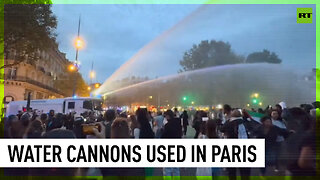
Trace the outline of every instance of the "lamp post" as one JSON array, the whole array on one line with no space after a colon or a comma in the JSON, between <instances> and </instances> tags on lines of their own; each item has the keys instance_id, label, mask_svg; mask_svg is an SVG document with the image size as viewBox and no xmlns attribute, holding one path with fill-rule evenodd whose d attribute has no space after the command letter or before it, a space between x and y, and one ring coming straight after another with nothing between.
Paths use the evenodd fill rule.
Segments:
<instances>
[{"instance_id":1,"label":"lamp post","mask_svg":"<svg viewBox=\"0 0 320 180\"><path fill-rule=\"evenodd\" d=\"M76 94L77 82L78 79L77 78L77 73L79 70L80 66L79 66L80 64L78 60L79 49L83 47L84 44L81 38L80 37L80 27L81 19L79 16L78 31L77 38L75 42L76 54L75 61L73 66L75 67L68 70L75 71L74 85L73 88L73 96L77 95Z\"/></svg>"},{"instance_id":2,"label":"lamp post","mask_svg":"<svg viewBox=\"0 0 320 180\"><path fill-rule=\"evenodd\" d=\"M92 60L92 64L90 74L89 72L90 84L94 83L93 82L93 80L96 76L96 74L94 70L93 69L93 63L94 63Z\"/></svg>"}]
</instances>

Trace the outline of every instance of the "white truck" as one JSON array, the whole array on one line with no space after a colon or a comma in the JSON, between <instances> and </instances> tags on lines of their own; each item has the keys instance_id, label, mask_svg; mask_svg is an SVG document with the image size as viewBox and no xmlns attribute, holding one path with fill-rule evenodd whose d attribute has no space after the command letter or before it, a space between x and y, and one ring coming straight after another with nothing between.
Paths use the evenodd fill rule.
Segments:
<instances>
[{"instance_id":1,"label":"white truck","mask_svg":"<svg viewBox=\"0 0 320 180\"><path fill-rule=\"evenodd\" d=\"M51 99L47 99L31 100L30 103L30 108L32 108L32 110L36 110L38 112L43 113L47 113L51 110L54 110L56 114L57 113L62 113L66 114L72 112L76 112L76 116L87 111L102 111L102 100L97 98L83 97L76 97L78 98L71 97L67 97L69 98ZM11 101L7 106L6 112L6 116L18 114L20 110L21 112L26 111L27 103L27 101Z\"/></svg>"}]
</instances>

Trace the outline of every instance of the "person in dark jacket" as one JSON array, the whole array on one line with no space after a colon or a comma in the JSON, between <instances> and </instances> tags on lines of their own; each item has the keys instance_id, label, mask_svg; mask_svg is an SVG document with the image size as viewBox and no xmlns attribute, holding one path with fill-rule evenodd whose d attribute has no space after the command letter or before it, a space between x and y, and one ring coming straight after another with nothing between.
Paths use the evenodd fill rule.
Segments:
<instances>
[{"instance_id":1,"label":"person in dark jacket","mask_svg":"<svg viewBox=\"0 0 320 180\"><path fill-rule=\"evenodd\" d=\"M233 110L230 115L230 118L225 122L223 126L222 126L220 131L224 133L225 137L230 138L237 139L242 135L239 135L239 125L244 124L245 121L244 120L239 110ZM246 133L248 132L243 132Z\"/></svg>"},{"instance_id":2,"label":"person in dark jacket","mask_svg":"<svg viewBox=\"0 0 320 180\"><path fill-rule=\"evenodd\" d=\"M177 118L176 119L175 114L172 110L168 110L165 112L165 116L168 121L165 125L164 128L163 134L162 134L161 138L181 138L182 136L182 130L181 121L179 117ZM163 168L163 176L168 177L176 176L180 176L180 168L170 168L166 167L168 168Z\"/></svg>"},{"instance_id":3,"label":"person in dark jacket","mask_svg":"<svg viewBox=\"0 0 320 180\"><path fill-rule=\"evenodd\" d=\"M103 124L105 125L105 138L110 138L111 136L111 126L113 122L116 117L116 113L115 110L111 109L110 109L106 111L104 115L105 122L104 120Z\"/></svg>"},{"instance_id":4,"label":"person in dark jacket","mask_svg":"<svg viewBox=\"0 0 320 180\"><path fill-rule=\"evenodd\" d=\"M240 111L236 109L237 110L233 110L229 115L230 118L227 120L221 128L221 132L223 132L227 138L234 139L243 138L247 138L247 133L244 125L244 121L243 119ZM230 180L236 180L237 178L237 169L239 169L241 178L241 180L246 180L250 179L250 168L227 168L228 174Z\"/></svg>"},{"instance_id":5,"label":"person in dark jacket","mask_svg":"<svg viewBox=\"0 0 320 180\"><path fill-rule=\"evenodd\" d=\"M181 138L182 136L182 129L181 122L179 118L175 118L175 117L174 113L170 110L167 110L165 114L166 118L168 121L168 123L164 126L164 130L162 135L161 138Z\"/></svg>"},{"instance_id":6,"label":"person in dark jacket","mask_svg":"<svg viewBox=\"0 0 320 180\"><path fill-rule=\"evenodd\" d=\"M201 111L197 111L195 114L195 116L193 120L193 125L192 125L196 132L194 138L197 139L199 135L201 130L202 120L202 113Z\"/></svg>"},{"instance_id":7,"label":"person in dark jacket","mask_svg":"<svg viewBox=\"0 0 320 180\"><path fill-rule=\"evenodd\" d=\"M55 118L54 115L55 117L55 111L54 110L50 110L48 115L48 119L46 125L46 131L49 131L53 129L53 122Z\"/></svg>"},{"instance_id":8,"label":"person in dark jacket","mask_svg":"<svg viewBox=\"0 0 320 180\"><path fill-rule=\"evenodd\" d=\"M186 110L184 110L180 117L181 120L182 118L183 130L183 134L186 135L187 131L187 127L189 124L188 119L188 117L189 119L188 114Z\"/></svg>"},{"instance_id":9,"label":"person in dark jacket","mask_svg":"<svg viewBox=\"0 0 320 180\"><path fill-rule=\"evenodd\" d=\"M261 175L265 175L266 169L269 166L274 166L275 164L275 160L276 154L275 149L277 145L276 141L278 136L282 136L286 138L290 133L288 130L284 129L278 127L273 125L272 122L271 118L268 116L266 116L260 119L262 124L258 129L254 131L254 134L256 138L261 138L265 139L265 146L266 162L266 166L265 168L261 168Z\"/></svg>"}]
</instances>

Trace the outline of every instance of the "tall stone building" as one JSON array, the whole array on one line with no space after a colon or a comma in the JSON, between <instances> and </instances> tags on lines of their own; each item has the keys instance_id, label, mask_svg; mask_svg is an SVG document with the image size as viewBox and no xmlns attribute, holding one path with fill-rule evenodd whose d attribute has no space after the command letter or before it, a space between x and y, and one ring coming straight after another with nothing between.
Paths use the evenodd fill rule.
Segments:
<instances>
[{"instance_id":1,"label":"tall stone building","mask_svg":"<svg viewBox=\"0 0 320 180\"><path fill-rule=\"evenodd\" d=\"M60 79L67 78L66 73L67 67L70 62L66 59L65 54L59 51L57 45L53 45L52 48L46 51L38 52L39 60L31 64L26 61L14 66L10 67L4 69L4 74L1 74L0 83L4 83L4 97L3 101L5 105L11 101L22 100L26 100L30 92L31 94L31 99L39 99L60 98L65 97L64 93L59 91L58 89L54 87L55 81L59 81ZM13 49L9 52L4 53L4 64L11 64L15 61L16 53Z\"/></svg>"}]
</instances>

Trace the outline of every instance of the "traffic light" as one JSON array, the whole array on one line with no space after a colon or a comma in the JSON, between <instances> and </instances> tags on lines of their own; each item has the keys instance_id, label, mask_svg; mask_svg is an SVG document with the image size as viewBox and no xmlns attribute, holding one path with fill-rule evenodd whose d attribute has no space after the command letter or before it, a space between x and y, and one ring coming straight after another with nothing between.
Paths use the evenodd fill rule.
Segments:
<instances>
[{"instance_id":1,"label":"traffic light","mask_svg":"<svg viewBox=\"0 0 320 180\"><path fill-rule=\"evenodd\" d=\"M184 100L182 101L184 101L188 100L187 99L186 95L185 97L184 95L182 99Z\"/></svg>"},{"instance_id":2,"label":"traffic light","mask_svg":"<svg viewBox=\"0 0 320 180\"><path fill-rule=\"evenodd\" d=\"M260 105L261 107L262 103L261 101L260 94L258 93L252 93L251 96L251 100L250 100L253 106L254 105ZM249 108L250 104L249 103L249 106L247 105Z\"/></svg>"},{"instance_id":3,"label":"traffic light","mask_svg":"<svg viewBox=\"0 0 320 180\"><path fill-rule=\"evenodd\" d=\"M253 104L258 104L259 102L260 101L256 98L252 99L252 101Z\"/></svg>"}]
</instances>

